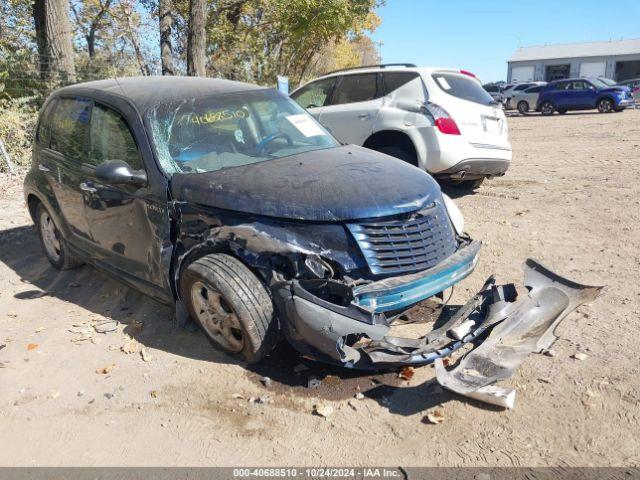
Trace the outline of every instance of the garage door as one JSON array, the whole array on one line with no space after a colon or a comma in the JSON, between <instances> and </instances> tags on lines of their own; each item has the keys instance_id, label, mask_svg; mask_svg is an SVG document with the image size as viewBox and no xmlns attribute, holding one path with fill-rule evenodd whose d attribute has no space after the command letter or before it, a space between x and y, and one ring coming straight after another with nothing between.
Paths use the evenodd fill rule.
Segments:
<instances>
[{"instance_id":1,"label":"garage door","mask_svg":"<svg viewBox=\"0 0 640 480\"><path fill-rule=\"evenodd\" d=\"M534 80L534 74L535 66L521 66L519 67L512 67L511 81L512 83L530 81Z\"/></svg>"},{"instance_id":2,"label":"garage door","mask_svg":"<svg viewBox=\"0 0 640 480\"><path fill-rule=\"evenodd\" d=\"M582 62L580 65L580 77L604 77L606 72L606 62Z\"/></svg>"}]
</instances>

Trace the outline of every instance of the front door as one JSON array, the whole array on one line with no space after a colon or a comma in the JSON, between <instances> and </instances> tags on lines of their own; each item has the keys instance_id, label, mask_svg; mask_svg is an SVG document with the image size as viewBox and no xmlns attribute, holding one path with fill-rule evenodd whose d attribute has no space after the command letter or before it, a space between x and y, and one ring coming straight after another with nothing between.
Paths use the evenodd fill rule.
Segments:
<instances>
[{"instance_id":1,"label":"front door","mask_svg":"<svg viewBox=\"0 0 640 480\"><path fill-rule=\"evenodd\" d=\"M374 73L365 74L352 74L342 76L336 86L329 105L323 108L319 118L320 123L331 131L333 135L343 143L350 144L362 145L372 133L378 112L383 104L380 74Z\"/></svg>"},{"instance_id":2,"label":"front door","mask_svg":"<svg viewBox=\"0 0 640 480\"><path fill-rule=\"evenodd\" d=\"M130 128L122 115L116 110L96 102L92 112L89 133L89 145L88 160L83 166L83 182L86 186L85 197L85 211L94 244L94 254L96 259L105 263L125 276L131 276L155 286L163 280L160 262L162 254L163 240L158 234L158 230L163 230L163 224L168 224L166 198L156 200L149 194L148 187L139 187L131 185L109 185L96 178L93 170L102 163L111 160L125 161L135 170L144 170L141 154Z\"/></svg>"}]
</instances>

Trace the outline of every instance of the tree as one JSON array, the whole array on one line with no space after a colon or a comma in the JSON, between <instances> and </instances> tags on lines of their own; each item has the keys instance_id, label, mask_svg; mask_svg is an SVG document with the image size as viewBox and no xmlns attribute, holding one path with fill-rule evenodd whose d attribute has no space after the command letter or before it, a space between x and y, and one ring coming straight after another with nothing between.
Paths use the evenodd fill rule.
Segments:
<instances>
[{"instance_id":1,"label":"tree","mask_svg":"<svg viewBox=\"0 0 640 480\"><path fill-rule=\"evenodd\" d=\"M160 51L162 75L174 75L175 73L173 63L172 41L171 40L173 23L172 10L172 4L171 0L159 0L158 8L160 37Z\"/></svg>"},{"instance_id":2,"label":"tree","mask_svg":"<svg viewBox=\"0 0 640 480\"><path fill-rule=\"evenodd\" d=\"M190 0L187 52L187 74L191 76L206 76L205 68L206 54L206 33L207 11L207 0Z\"/></svg>"},{"instance_id":3,"label":"tree","mask_svg":"<svg viewBox=\"0 0 640 480\"><path fill-rule=\"evenodd\" d=\"M75 62L72 40L71 27L69 20L69 5L68 0L34 0L33 7L33 13L39 57L39 67L42 78L58 83L72 83L76 81Z\"/></svg>"},{"instance_id":4,"label":"tree","mask_svg":"<svg viewBox=\"0 0 640 480\"><path fill-rule=\"evenodd\" d=\"M95 54L96 35L108 19L110 12L110 7L114 0L85 0L81 3L82 8L78 5L72 3L71 7L76 23L81 30L87 45L88 56L92 59Z\"/></svg>"}]
</instances>

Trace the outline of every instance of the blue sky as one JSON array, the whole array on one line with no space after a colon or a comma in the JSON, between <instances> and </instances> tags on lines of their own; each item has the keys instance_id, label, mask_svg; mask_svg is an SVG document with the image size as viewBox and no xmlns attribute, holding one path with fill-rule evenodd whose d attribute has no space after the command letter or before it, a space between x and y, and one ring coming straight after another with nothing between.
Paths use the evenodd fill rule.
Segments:
<instances>
[{"instance_id":1,"label":"blue sky","mask_svg":"<svg viewBox=\"0 0 640 480\"><path fill-rule=\"evenodd\" d=\"M376 11L382 19L382 24L373 35L374 40L384 42L381 47L383 62L409 62L424 66L454 67L469 70L477 74L483 82L502 80L506 78L507 58L520 46L630 38L640 38L640 0L617 0L613 3L600 0L541 0L535 1L511 0L492 1L454 0L445 1L421 0L386 0L386 5Z\"/></svg>"}]
</instances>

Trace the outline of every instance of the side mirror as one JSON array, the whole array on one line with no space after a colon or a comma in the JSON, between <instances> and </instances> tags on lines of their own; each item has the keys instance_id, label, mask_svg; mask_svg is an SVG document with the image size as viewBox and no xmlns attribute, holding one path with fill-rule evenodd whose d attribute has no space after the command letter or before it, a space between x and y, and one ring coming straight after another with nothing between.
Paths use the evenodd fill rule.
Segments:
<instances>
[{"instance_id":1,"label":"side mirror","mask_svg":"<svg viewBox=\"0 0 640 480\"><path fill-rule=\"evenodd\" d=\"M147 177L144 170L133 170L130 165L123 161L119 160L111 160L102 163L95 168L95 174L98 179L106 184L117 185L126 185L143 186L147 184Z\"/></svg>"}]
</instances>

